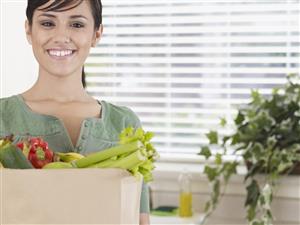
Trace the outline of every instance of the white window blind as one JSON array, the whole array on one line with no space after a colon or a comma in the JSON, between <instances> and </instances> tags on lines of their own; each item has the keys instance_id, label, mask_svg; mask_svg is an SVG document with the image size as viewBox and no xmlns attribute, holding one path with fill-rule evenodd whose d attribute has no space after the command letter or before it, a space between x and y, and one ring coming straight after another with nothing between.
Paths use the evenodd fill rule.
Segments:
<instances>
[{"instance_id":1,"label":"white window blind","mask_svg":"<svg viewBox=\"0 0 300 225\"><path fill-rule=\"evenodd\" d=\"M103 13L104 35L98 46L92 50L85 66L87 77L87 91L96 98L127 106L136 112L141 119L144 129L155 133L154 142L158 151L162 153L178 153L194 154L199 152L200 146L207 143L205 135L210 129L217 129L221 134L230 132L230 123L227 128L219 128L219 119L224 116L229 121L235 117L237 105L248 103L251 89L257 89L264 95L270 94L273 87L286 83L285 75L289 73L299 73L299 31L299 0L201 0L103 0Z\"/></svg>"}]
</instances>

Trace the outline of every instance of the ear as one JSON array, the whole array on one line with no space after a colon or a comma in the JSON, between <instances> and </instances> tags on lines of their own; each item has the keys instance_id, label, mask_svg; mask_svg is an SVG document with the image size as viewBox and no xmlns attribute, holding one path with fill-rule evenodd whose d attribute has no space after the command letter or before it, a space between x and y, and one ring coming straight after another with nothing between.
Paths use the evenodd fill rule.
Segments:
<instances>
[{"instance_id":1,"label":"ear","mask_svg":"<svg viewBox=\"0 0 300 225\"><path fill-rule=\"evenodd\" d=\"M31 31L31 27L28 20L26 20L25 23L25 28L26 36L27 40L30 45L32 44Z\"/></svg>"},{"instance_id":2,"label":"ear","mask_svg":"<svg viewBox=\"0 0 300 225\"><path fill-rule=\"evenodd\" d=\"M103 26L101 23L100 26L98 30L96 30L92 43L92 47L95 47L99 42L102 36L103 30Z\"/></svg>"}]
</instances>

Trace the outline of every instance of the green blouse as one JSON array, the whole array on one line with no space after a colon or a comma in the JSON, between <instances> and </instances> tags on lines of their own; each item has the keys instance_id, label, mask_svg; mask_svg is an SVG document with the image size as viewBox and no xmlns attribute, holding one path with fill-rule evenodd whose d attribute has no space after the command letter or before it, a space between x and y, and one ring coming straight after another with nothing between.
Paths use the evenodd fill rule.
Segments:
<instances>
[{"instance_id":1,"label":"green blouse","mask_svg":"<svg viewBox=\"0 0 300 225\"><path fill-rule=\"evenodd\" d=\"M135 113L127 107L114 105L105 101L98 101L102 109L101 118L87 118L82 122L79 137L75 146L74 147L62 120L54 116L41 114L32 111L25 102L21 94L0 99L0 137L3 137L7 135L14 134L15 142L31 136L38 136L47 141L51 149L62 152L67 152L74 151L84 155L111 147L117 144L118 142L120 132L125 128L129 126L136 128L141 126L141 123ZM144 182L141 195L140 210L141 213L149 213L149 198L148 187Z\"/></svg>"}]
</instances>

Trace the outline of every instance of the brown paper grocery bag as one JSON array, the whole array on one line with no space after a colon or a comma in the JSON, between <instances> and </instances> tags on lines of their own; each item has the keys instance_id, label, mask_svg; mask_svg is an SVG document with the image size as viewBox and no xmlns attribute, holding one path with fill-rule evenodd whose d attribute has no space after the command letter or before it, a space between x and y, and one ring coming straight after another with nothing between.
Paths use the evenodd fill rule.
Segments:
<instances>
[{"instance_id":1,"label":"brown paper grocery bag","mask_svg":"<svg viewBox=\"0 0 300 225\"><path fill-rule=\"evenodd\" d=\"M0 170L1 176L1 182L0 186L1 196L1 206L0 215L2 224L139 224L139 218L140 196L141 192L142 180L138 180L129 174L126 170L116 169L102 169L93 168L89 169L31 169L27 170L7 169Z\"/></svg>"}]
</instances>

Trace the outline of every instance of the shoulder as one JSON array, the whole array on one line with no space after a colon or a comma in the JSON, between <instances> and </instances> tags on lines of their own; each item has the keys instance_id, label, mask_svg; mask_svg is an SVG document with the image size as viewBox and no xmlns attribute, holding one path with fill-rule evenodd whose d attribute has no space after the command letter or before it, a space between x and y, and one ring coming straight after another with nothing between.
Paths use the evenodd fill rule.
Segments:
<instances>
[{"instance_id":1,"label":"shoulder","mask_svg":"<svg viewBox=\"0 0 300 225\"><path fill-rule=\"evenodd\" d=\"M18 107L18 103L16 99L16 96L12 96L8 97L0 98L0 112L2 116L5 115L10 115L12 113L16 112L16 111Z\"/></svg>"},{"instance_id":2,"label":"shoulder","mask_svg":"<svg viewBox=\"0 0 300 225\"><path fill-rule=\"evenodd\" d=\"M8 132L12 132L12 129L17 128L22 117L20 106L17 99L16 100L16 96L12 96L10 97L0 98L0 135L2 135Z\"/></svg>"},{"instance_id":3,"label":"shoulder","mask_svg":"<svg viewBox=\"0 0 300 225\"><path fill-rule=\"evenodd\" d=\"M8 97L0 98L0 103L1 105L6 104L15 100L14 99L15 96L12 96Z\"/></svg>"},{"instance_id":4,"label":"shoulder","mask_svg":"<svg viewBox=\"0 0 300 225\"><path fill-rule=\"evenodd\" d=\"M129 108L125 106L116 105L105 101L101 101L102 109L102 120L96 120L96 125L92 131L93 135L97 138L98 142L100 139L107 141L105 142L118 143L120 133L126 128L129 127L137 128L142 126L137 115Z\"/></svg>"},{"instance_id":5,"label":"shoulder","mask_svg":"<svg viewBox=\"0 0 300 225\"><path fill-rule=\"evenodd\" d=\"M103 115L105 119L107 119L116 123L123 124L123 127L132 126L136 128L141 126L141 123L137 115L133 110L128 107L124 106L116 105L115 104L104 101L102 101L105 110Z\"/></svg>"}]
</instances>

